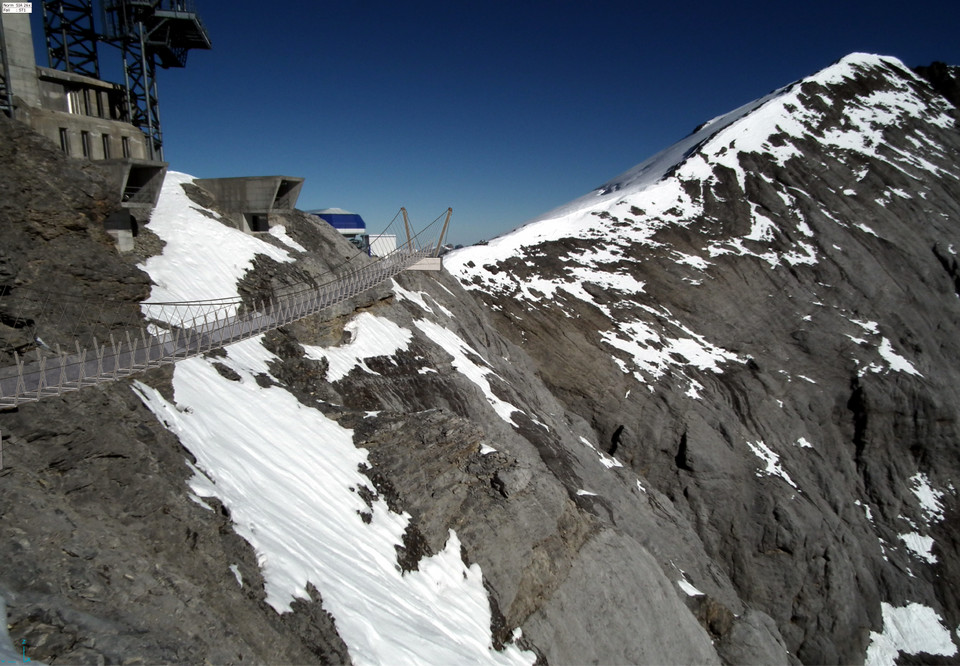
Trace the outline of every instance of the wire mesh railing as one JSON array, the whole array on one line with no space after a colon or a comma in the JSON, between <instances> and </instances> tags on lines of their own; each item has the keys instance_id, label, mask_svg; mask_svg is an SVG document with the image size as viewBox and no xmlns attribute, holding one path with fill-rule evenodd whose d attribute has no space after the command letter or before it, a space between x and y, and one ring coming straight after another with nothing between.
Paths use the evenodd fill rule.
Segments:
<instances>
[{"instance_id":1,"label":"wire mesh railing","mask_svg":"<svg viewBox=\"0 0 960 666\"><path fill-rule=\"evenodd\" d=\"M14 353L14 365L0 369L0 407L11 407L91 386L124 378L151 368L173 363L249 338L317 313L345 301L393 277L430 254L431 248L409 249L405 247L373 263L338 274L337 278L315 287L300 286L286 291L253 306L244 306L240 299L217 299L205 301L170 303L143 303L143 311L149 323L144 327L142 318L137 327L124 327L122 334L111 333L106 341L94 339L90 345L82 345L77 339L72 350L63 351L60 347L37 351L37 359L33 361Z\"/></svg>"}]
</instances>

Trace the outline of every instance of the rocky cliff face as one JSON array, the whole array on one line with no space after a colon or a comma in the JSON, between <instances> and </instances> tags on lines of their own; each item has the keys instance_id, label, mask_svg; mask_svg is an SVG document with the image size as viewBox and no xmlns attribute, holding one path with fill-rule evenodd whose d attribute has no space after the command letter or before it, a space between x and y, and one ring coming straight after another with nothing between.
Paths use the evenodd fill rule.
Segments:
<instances>
[{"instance_id":1,"label":"rocky cliff face","mask_svg":"<svg viewBox=\"0 0 960 666\"><path fill-rule=\"evenodd\" d=\"M7 602L12 639L27 641L29 656L55 663L211 662L374 663L793 663L892 661L899 652L923 659L950 658L957 625L957 356L960 144L955 108L896 61L858 55L708 124L667 152L511 236L446 257L447 274L409 273L328 312L174 368L0 413L5 465L0 472L0 593ZM320 280L345 261L366 261L335 233L293 213L270 236L249 237L227 228L187 175L169 173L160 204L132 256L121 257L98 235L99 208L84 197L83 165L60 159L49 171L74 223L54 225L79 256L62 262L26 240L7 259L0 283L8 297L37 283L36 262L100 267L115 278L79 279L71 302L99 302L105 288L126 323L147 289L165 300L256 296ZM30 190L44 172L6 167L5 229L49 235ZM70 339L70 318L48 322L41 307L29 326L5 320L0 339L8 351L31 352L38 337ZM0 121L1 143L44 154L22 131ZM919 623L924 629L909 645L900 638Z\"/></svg>"},{"instance_id":2,"label":"rocky cliff face","mask_svg":"<svg viewBox=\"0 0 960 666\"><path fill-rule=\"evenodd\" d=\"M457 253L446 265L491 308L497 329L532 356L545 383L647 487L662 492L701 539L712 569L691 574L690 580L713 600L714 570L724 572L742 602L772 618L791 654L807 663L857 663L870 645L878 650L897 610L920 604L936 610L942 644L904 651L955 654L950 635L958 625L956 485L958 471L958 322L957 253L960 248L960 138L956 107L894 60L853 55L814 76L703 127L686 141L571 204L489 245Z\"/></svg>"}]
</instances>

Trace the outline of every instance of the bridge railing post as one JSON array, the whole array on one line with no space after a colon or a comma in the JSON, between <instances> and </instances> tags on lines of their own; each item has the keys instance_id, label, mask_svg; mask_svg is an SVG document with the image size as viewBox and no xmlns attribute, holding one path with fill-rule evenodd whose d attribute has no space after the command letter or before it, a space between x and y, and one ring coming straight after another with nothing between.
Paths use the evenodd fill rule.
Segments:
<instances>
[{"instance_id":1,"label":"bridge railing post","mask_svg":"<svg viewBox=\"0 0 960 666\"><path fill-rule=\"evenodd\" d=\"M77 384L79 389L83 386L86 379L86 361L87 351L85 347L82 351L78 340L75 340L75 345L77 352L78 375Z\"/></svg>"},{"instance_id":2,"label":"bridge railing post","mask_svg":"<svg viewBox=\"0 0 960 666\"><path fill-rule=\"evenodd\" d=\"M26 387L24 381L24 363L21 359L18 353L14 350L14 357L17 368L17 374L18 378L17 385L15 392L16 397L26 393Z\"/></svg>"},{"instance_id":3,"label":"bridge railing post","mask_svg":"<svg viewBox=\"0 0 960 666\"><path fill-rule=\"evenodd\" d=\"M118 377L117 373L118 371L119 358L118 357L117 345L114 339L113 333L110 333L109 335L111 343L113 362L113 378L115 381Z\"/></svg>"},{"instance_id":4,"label":"bridge railing post","mask_svg":"<svg viewBox=\"0 0 960 666\"><path fill-rule=\"evenodd\" d=\"M36 391L36 400L39 400L42 395L42 391L46 382L46 357L43 356L38 348L39 368L39 378Z\"/></svg>"},{"instance_id":5,"label":"bridge railing post","mask_svg":"<svg viewBox=\"0 0 960 666\"><path fill-rule=\"evenodd\" d=\"M64 391L64 385L66 378L66 366L67 356L62 352L59 344L55 345L60 367L58 386L58 394L62 394Z\"/></svg>"}]
</instances>

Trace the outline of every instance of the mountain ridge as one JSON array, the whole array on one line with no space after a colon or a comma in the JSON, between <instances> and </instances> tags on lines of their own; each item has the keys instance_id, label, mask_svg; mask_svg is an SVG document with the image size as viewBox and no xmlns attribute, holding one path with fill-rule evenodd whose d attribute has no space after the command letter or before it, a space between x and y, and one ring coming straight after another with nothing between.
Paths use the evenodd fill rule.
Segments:
<instances>
[{"instance_id":1,"label":"mountain ridge","mask_svg":"<svg viewBox=\"0 0 960 666\"><path fill-rule=\"evenodd\" d=\"M679 158L654 172L653 158L582 197L484 246L461 249L448 259L449 270L493 309L498 329L530 353L554 394L608 437L620 432L617 456L682 507L713 555L737 572L739 592L775 617L789 648L805 663L856 662L858 649L883 642L864 630L831 638L803 627L822 623L821 611L804 610L805 586L825 574L810 569L810 536L828 515L852 535L876 532L884 545L842 558L842 572L877 570L877 583L855 593L862 601L849 608L850 583L835 582L832 603L851 628L881 625L881 604L925 599L949 615L948 627L957 624L951 595L940 588L894 584L879 564L899 549L904 571L912 557L931 564L932 534L942 529L945 544L954 540L946 523L900 516L890 505L916 505L911 479L935 479L946 503L955 501L956 456L957 426L956 365L944 350L955 347L947 333L958 321L952 261L959 246L956 108L896 59L857 54L746 106L733 122L659 154ZM745 585L742 567L772 567L742 542L796 559L800 575L773 570ZM735 478L749 478L752 459L761 478L779 479L783 492L735 487ZM766 494L775 503L744 526L738 518L756 513L746 508ZM911 452L905 458L891 435L875 431L879 421L895 431ZM841 475L825 474L809 456L825 456ZM933 567L950 569L946 554ZM767 546L765 533L782 535ZM854 491L845 501L836 488Z\"/></svg>"}]
</instances>

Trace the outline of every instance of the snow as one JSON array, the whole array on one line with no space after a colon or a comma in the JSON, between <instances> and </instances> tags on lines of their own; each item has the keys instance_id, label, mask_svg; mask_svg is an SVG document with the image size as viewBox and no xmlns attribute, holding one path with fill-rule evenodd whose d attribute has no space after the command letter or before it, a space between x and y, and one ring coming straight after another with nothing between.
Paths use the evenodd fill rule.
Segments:
<instances>
[{"instance_id":1,"label":"snow","mask_svg":"<svg viewBox=\"0 0 960 666\"><path fill-rule=\"evenodd\" d=\"M858 375L862 376L867 372L884 372L895 371L917 376L922 376L912 363L894 350L893 345L887 337L880 335L878 322L860 320L854 317L846 317L846 319L860 328L869 335L879 337L880 341L877 348L878 353L885 363L885 366L878 363L868 363L860 371ZM867 345L871 343L867 338L846 334L847 338L859 345ZM853 359L859 364L862 362L858 359Z\"/></svg>"},{"instance_id":2,"label":"snow","mask_svg":"<svg viewBox=\"0 0 960 666\"><path fill-rule=\"evenodd\" d=\"M273 237L277 239L282 243L290 248L299 252L305 253L307 252L306 248L292 239L287 233L285 228L280 225L275 225L270 228L268 233Z\"/></svg>"},{"instance_id":3,"label":"snow","mask_svg":"<svg viewBox=\"0 0 960 666\"><path fill-rule=\"evenodd\" d=\"M879 326L877 322L869 321L863 321L856 319L852 318L848 318L851 322L855 324L861 328L865 331L872 334L879 334Z\"/></svg>"},{"instance_id":4,"label":"snow","mask_svg":"<svg viewBox=\"0 0 960 666\"><path fill-rule=\"evenodd\" d=\"M421 310L430 314L434 314L434 310L431 306L427 304L426 299L431 297L425 292L412 292L403 288L394 279L392 282L392 288L398 300L407 300L412 302L419 306ZM449 318L453 318L454 314L434 300L432 305Z\"/></svg>"},{"instance_id":5,"label":"snow","mask_svg":"<svg viewBox=\"0 0 960 666\"><path fill-rule=\"evenodd\" d=\"M803 437L799 437L796 442L796 445L801 448L813 448L813 445Z\"/></svg>"},{"instance_id":6,"label":"snow","mask_svg":"<svg viewBox=\"0 0 960 666\"><path fill-rule=\"evenodd\" d=\"M903 541L905 545L917 558L930 564L934 564L938 561L935 555L932 554L932 549L935 541L929 536L921 535L913 531L912 533L900 534L899 538Z\"/></svg>"},{"instance_id":7,"label":"snow","mask_svg":"<svg viewBox=\"0 0 960 666\"><path fill-rule=\"evenodd\" d=\"M615 458L601 451L588 440L585 437L581 436L579 441L582 443L593 451L598 457L601 464L605 467L609 469L623 466L621 462Z\"/></svg>"},{"instance_id":8,"label":"snow","mask_svg":"<svg viewBox=\"0 0 960 666\"><path fill-rule=\"evenodd\" d=\"M912 655L924 652L932 655L953 656L957 654L956 647L951 639L950 632L943 624L939 614L931 608L918 603L910 603L902 607L895 607L883 601L881 607L883 622L883 633L871 632L865 660L866 666L892 666L901 652Z\"/></svg>"},{"instance_id":9,"label":"snow","mask_svg":"<svg viewBox=\"0 0 960 666\"><path fill-rule=\"evenodd\" d=\"M662 178L672 169L684 160L691 151L713 134L735 122L778 94L776 90L770 95L742 106L703 125L699 130L610 181L594 191L528 222L515 231L492 240L485 246L477 246L450 253L444 259L451 273L455 274L466 261L474 261L478 266L519 254L519 249L550 240L555 240L576 234L585 213L605 210L608 206L630 194L644 192L644 204L665 211L678 203L682 204L689 199L683 193Z\"/></svg>"},{"instance_id":10,"label":"snow","mask_svg":"<svg viewBox=\"0 0 960 666\"><path fill-rule=\"evenodd\" d=\"M892 344L888 339L884 337L878 350L880 354L888 364L891 370L893 370L917 376L922 376L908 360L894 351Z\"/></svg>"},{"instance_id":11,"label":"snow","mask_svg":"<svg viewBox=\"0 0 960 666\"><path fill-rule=\"evenodd\" d=\"M778 476L783 479L790 485L798 490L797 486L783 468L780 462L778 455L774 452L761 440L756 442L747 442L748 448L766 465L761 471L767 475ZM761 475L759 470L757 476Z\"/></svg>"},{"instance_id":12,"label":"snow","mask_svg":"<svg viewBox=\"0 0 960 666\"><path fill-rule=\"evenodd\" d=\"M371 374L377 374L366 365L365 359L376 357L389 357L402 350L406 349L412 337L411 331L396 324L390 320L367 312L362 312L347 323L343 330L351 334L348 342L337 347L325 347L302 345L307 357L316 360L326 359L329 364L326 381L336 382L349 374L354 368L359 367Z\"/></svg>"},{"instance_id":13,"label":"snow","mask_svg":"<svg viewBox=\"0 0 960 666\"><path fill-rule=\"evenodd\" d=\"M777 216L751 202L751 227L740 237L709 240L699 256L660 245L655 234L668 225L688 225L702 218L703 206L684 183L696 183L707 189L717 182L716 168L731 169L743 189L749 176L740 162L744 153L762 153L781 165L802 154L796 146L813 135L841 160L851 152L896 163L897 168L927 169L939 174L939 168L908 154L882 152L884 128L916 118L947 128L954 123L945 106L932 108L914 94L915 76L896 59L856 53L814 75L706 123L695 133L580 198L555 209L486 244L449 253L444 264L468 288L558 308L572 318L578 312L567 306L568 296L588 302L606 315L613 325L597 330L603 340L618 351L613 357L624 373L635 373L639 382L660 377L666 369L687 366L701 370L706 362L715 373L721 371L717 360L730 360L695 335L679 337L658 332L646 319L625 321L616 306L598 302L582 286L593 282L608 292L643 293L644 281L627 274L624 267L643 262L638 246L662 249L657 256L670 258L687 272L676 279L692 286L701 282L690 278L688 270L708 271L713 258L726 255L758 258L771 267L813 265L819 261L810 220L804 218L796 201L806 194L789 190L777 181L762 175L791 212L786 216ZM815 97L835 99L824 87L849 81L864 71L880 71L883 89L844 102L845 124L836 127L807 96L812 84ZM544 244L570 237L587 242L557 257L564 265L539 260L554 254ZM914 367L887 344L880 349L890 369L920 375ZM493 266L510 258L521 258L533 273L522 280ZM910 197L906 189L890 188L888 197ZM877 234L863 220L855 224L863 233ZM925 145L930 141L919 132L911 139ZM696 398L700 392L691 383L687 393ZM862 168L855 178L867 177ZM851 187L843 192L856 195Z\"/></svg>"},{"instance_id":14,"label":"snow","mask_svg":"<svg viewBox=\"0 0 960 666\"><path fill-rule=\"evenodd\" d=\"M410 515L393 513L378 496L367 506L357 488L374 489L358 468L367 465L367 452L354 446L352 433L313 409L305 407L283 388L258 386L255 376L273 356L260 346L257 359L252 343L238 355L229 347L224 362L240 375L240 382L223 378L209 362L199 357L177 363L173 377L174 403L168 402L155 390L138 382L135 388L143 401L197 459L197 474L189 482L192 491L202 497L216 496L230 510L236 531L254 547L264 576L267 601L278 613L288 612L294 599L308 597L307 586L312 583L322 593L324 608L332 614L355 664L481 663L502 664L532 663L535 657L509 644L503 652L493 651L490 633L490 609L479 566L462 563L458 536L451 530L444 550L420 562L419 571L401 573L395 552L409 523ZM369 525L360 515L369 515Z\"/></svg>"},{"instance_id":15,"label":"snow","mask_svg":"<svg viewBox=\"0 0 960 666\"><path fill-rule=\"evenodd\" d=\"M917 499L924 519L928 525L943 520L944 516L944 508L941 500L945 494L931 486L929 479L925 474L918 472L909 479L912 492ZM919 559L929 564L934 564L938 561L932 550L935 543L932 537L928 535L922 535L918 532L911 532L898 536L909 550ZM918 527L912 521L900 516L914 528Z\"/></svg>"},{"instance_id":16,"label":"snow","mask_svg":"<svg viewBox=\"0 0 960 666\"><path fill-rule=\"evenodd\" d=\"M367 465L367 452L353 446L353 434L318 411L304 406L281 387L259 387L255 376L268 373L274 356L262 347L262 336L231 345L217 362L230 366L241 380L227 380L203 357L180 361L173 370L174 402L142 383L134 385L139 397L168 429L175 433L197 461L185 493L205 510L213 510L202 498L217 497L231 512L235 530L253 546L263 574L267 602L279 613L288 612L294 599L306 599L308 584L317 587L355 664L487 663L492 664L532 664L536 656L508 644L501 653L493 649L490 633L491 611L479 566L463 564L458 536L451 530L444 550L420 562L418 571L401 573L395 555L411 517L391 512L358 468ZM292 261L288 252L204 216L179 187L193 177L169 171L149 227L165 241L163 253L142 265L156 284L151 300L237 299L237 282L250 268L258 253L280 261ZM331 349L307 348L312 358L328 358L331 376L341 377L372 356L389 356L406 347L413 333L381 317L363 312L344 327L352 335L348 343ZM303 251L280 227L273 227L270 234L295 251ZM367 488L375 498L367 506L357 488ZM242 586L238 566L228 567Z\"/></svg>"},{"instance_id":17,"label":"snow","mask_svg":"<svg viewBox=\"0 0 960 666\"><path fill-rule=\"evenodd\" d=\"M489 365L484 361L479 353L452 331L430 320L418 320L413 323L429 340L443 348L449 354L453 357L452 364L455 369L479 387L484 394L488 402L500 418L512 425L517 425L512 419L512 414L521 410L501 399L495 395L487 377L491 375L498 377ZM468 354L480 359L486 367L480 366L471 359Z\"/></svg>"},{"instance_id":18,"label":"snow","mask_svg":"<svg viewBox=\"0 0 960 666\"><path fill-rule=\"evenodd\" d=\"M256 255L261 254L280 262L294 261L289 253L251 235L225 225L205 215L200 207L188 198L182 188L183 184L192 183L194 177L172 170L166 174L157 204L146 227L166 243L162 254L149 258L139 267L150 275L153 282L149 301L160 302L215 299L237 297L237 283L250 268ZM159 311L144 304L143 309L146 316L159 318ZM227 314L236 314L236 304L227 308ZM216 216L212 211L205 211L208 215Z\"/></svg>"},{"instance_id":19,"label":"snow","mask_svg":"<svg viewBox=\"0 0 960 666\"><path fill-rule=\"evenodd\" d=\"M944 496L944 493L933 488L930 484L929 478L924 474L919 472L910 478L912 486L912 491L916 497L928 522L937 522L944 519L944 508L941 500Z\"/></svg>"},{"instance_id":20,"label":"snow","mask_svg":"<svg viewBox=\"0 0 960 666\"><path fill-rule=\"evenodd\" d=\"M802 154L795 144L812 135L840 157L851 151L879 159L939 173L940 169L910 154L880 154L885 129L915 117L946 129L954 125L946 106L932 109L914 93L915 74L894 58L854 53L813 76L779 90L704 124L694 133L595 190L524 224L514 231L484 244L449 253L444 262L450 272L460 278L466 287L507 294L518 292L523 299L551 298L559 287L590 301L564 278L595 280L603 263L567 258L584 268L572 267L561 279L532 276L530 289L504 270L494 274L482 268L515 257L528 257L527 265L536 268L535 249L545 243L569 237L601 241L604 248L625 247L627 242L654 245L653 235L668 223L687 224L702 213L702 206L685 191L681 183L697 181L708 187L716 181L716 167L731 169L744 190L747 174L739 159L742 153L761 153L781 164ZM757 257L773 267L784 265L810 265L819 261L813 245L798 240L781 252L763 248L776 240L786 242L778 230L788 223L802 236L812 239L814 231L793 205L794 220L771 219L752 204L752 227L745 236L711 243L707 250L712 257L728 254ZM819 106L807 104L805 88L840 84L870 70L881 70L884 89L864 94L844 103L845 121L840 127L829 124ZM702 258L676 253L677 262L703 270L709 263ZM788 207L797 199L768 178ZM626 231L610 223L627 215L620 207L630 211ZM910 197L903 189L890 189L890 196ZM934 145L919 133L913 141ZM832 96L821 90L815 93L821 100ZM857 225L867 233L876 233L862 222ZM856 195L849 187L844 194Z\"/></svg>"},{"instance_id":21,"label":"snow","mask_svg":"<svg viewBox=\"0 0 960 666\"><path fill-rule=\"evenodd\" d=\"M705 596L704 593L699 590L691 584L685 579L681 578L681 579L677 581L678 586L690 597Z\"/></svg>"},{"instance_id":22,"label":"snow","mask_svg":"<svg viewBox=\"0 0 960 666\"><path fill-rule=\"evenodd\" d=\"M670 312L664 308L657 310L645 307L654 318L665 321L671 328L676 328L677 337L669 336L663 326L659 332L644 321L620 321L613 330L600 332L600 338L611 347L627 355L632 362L632 367L619 357L613 357L624 373L633 373L636 379L644 384L649 379L658 379L674 367L683 376L682 368L688 366L701 371L721 372L723 363L743 361L734 354L714 345L673 318ZM695 398L699 396L689 377L692 391L687 394Z\"/></svg>"},{"instance_id":23,"label":"snow","mask_svg":"<svg viewBox=\"0 0 960 666\"><path fill-rule=\"evenodd\" d=\"M244 584L243 582L243 578L239 570L238 565L234 564L228 566L230 570L234 575L240 587L242 588Z\"/></svg>"}]
</instances>

